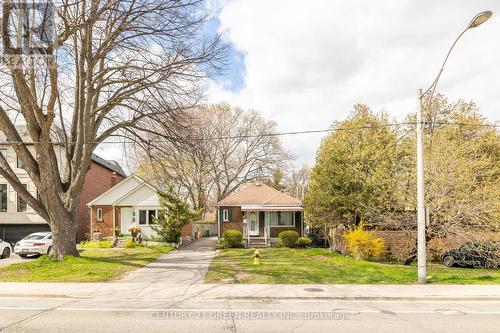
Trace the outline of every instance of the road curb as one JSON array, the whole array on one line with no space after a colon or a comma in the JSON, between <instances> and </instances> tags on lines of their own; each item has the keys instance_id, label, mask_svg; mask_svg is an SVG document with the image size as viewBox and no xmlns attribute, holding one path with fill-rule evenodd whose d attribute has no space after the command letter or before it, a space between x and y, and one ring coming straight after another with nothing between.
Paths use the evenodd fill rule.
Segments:
<instances>
[{"instance_id":1,"label":"road curb","mask_svg":"<svg viewBox=\"0 0 500 333\"><path fill-rule=\"evenodd\" d=\"M255 296L234 296L212 297L196 297L192 298L186 297L178 297L179 299L204 300L247 300L251 301L296 300L327 300L350 301L438 301L500 301L500 296L441 296L437 295L421 296L361 296L274 296L259 297ZM82 295L56 294L0 294L0 298L62 298L85 299L144 299L157 300L164 299L164 297L118 297L108 296Z\"/></svg>"},{"instance_id":2,"label":"road curb","mask_svg":"<svg viewBox=\"0 0 500 333\"><path fill-rule=\"evenodd\" d=\"M211 299L242 300L295 300L293 299L302 300L334 300L357 301L420 301L427 300L440 301L438 300L447 301L500 301L500 296L434 296L309 296L292 296L290 297L284 296L282 297L225 297L213 298Z\"/></svg>"}]
</instances>

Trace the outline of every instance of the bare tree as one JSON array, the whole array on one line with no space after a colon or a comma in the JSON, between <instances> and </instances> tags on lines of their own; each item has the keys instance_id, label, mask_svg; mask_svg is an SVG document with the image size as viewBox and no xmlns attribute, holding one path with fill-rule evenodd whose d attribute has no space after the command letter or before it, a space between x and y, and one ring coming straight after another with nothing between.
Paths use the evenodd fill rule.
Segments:
<instances>
[{"instance_id":1,"label":"bare tree","mask_svg":"<svg viewBox=\"0 0 500 333\"><path fill-rule=\"evenodd\" d=\"M286 186L286 191L291 195L301 200L303 199L307 190L309 181L310 168L306 163L302 167L292 170L291 174L288 177L285 182Z\"/></svg>"},{"instance_id":2,"label":"bare tree","mask_svg":"<svg viewBox=\"0 0 500 333\"><path fill-rule=\"evenodd\" d=\"M265 178L273 172L291 161L291 157L282 147L279 139L276 135L276 124L271 121L267 121L254 111L245 111L239 108L232 108L227 105L221 104L213 107L208 110L211 115L212 122L210 128L206 128L207 134L217 139L213 150L211 162L214 175L216 201L220 200L238 189L247 182Z\"/></svg>"},{"instance_id":3,"label":"bare tree","mask_svg":"<svg viewBox=\"0 0 500 333\"><path fill-rule=\"evenodd\" d=\"M29 205L50 224L54 240L51 256L61 259L65 254L78 255L75 242L76 223L80 194L93 152L97 145L113 136L127 139L144 137L144 133L156 133L167 139L177 140L178 119L184 110L196 104L200 96L198 83L205 77L215 74L224 64L224 48L217 37L207 40L201 33L205 18L202 0L92 0L47 2L44 8L32 8L23 1L4 0L3 4L2 21L3 32L2 47L4 54L13 56L17 62L0 64L0 129L16 153L41 195L38 200L25 190L4 158L0 155L0 173ZM23 36L28 40L40 39L44 47L22 49L11 38L10 29L18 25L15 20L24 22ZM29 14L24 15L22 10L35 10L43 13L43 22L47 23L41 31L30 27ZM28 138L24 138L16 128L14 118L19 116L26 125ZM57 158L58 148L63 150L62 161ZM28 139L34 145L29 150Z\"/></svg>"},{"instance_id":4,"label":"bare tree","mask_svg":"<svg viewBox=\"0 0 500 333\"><path fill-rule=\"evenodd\" d=\"M221 199L237 190L247 182L264 179L273 174L274 171L291 161L290 156L283 149L278 138L274 135L276 131L274 122L264 120L257 112L233 108L226 104L220 104L196 109L192 114L190 130L190 145L176 145L165 143L154 148L151 153L149 159L140 158L147 163L142 163L139 168L140 174L146 174L145 170L154 170L154 176L176 188L188 198L196 209L207 209L210 204Z\"/></svg>"}]
</instances>

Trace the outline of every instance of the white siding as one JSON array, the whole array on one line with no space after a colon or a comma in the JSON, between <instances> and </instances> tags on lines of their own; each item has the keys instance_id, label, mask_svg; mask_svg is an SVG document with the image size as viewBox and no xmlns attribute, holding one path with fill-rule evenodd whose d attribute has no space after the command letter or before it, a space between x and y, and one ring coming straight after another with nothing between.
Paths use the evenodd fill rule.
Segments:
<instances>
[{"instance_id":1,"label":"white siding","mask_svg":"<svg viewBox=\"0 0 500 333\"><path fill-rule=\"evenodd\" d=\"M119 199L123 197L128 193L137 187L142 183L136 176L131 176L126 179L122 181L106 192L102 195L91 202L91 205L96 206L111 205L115 203Z\"/></svg>"},{"instance_id":2,"label":"white siding","mask_svg":"<svg viewBox=\"0 0 500 333\"><path fill-rule=\"evenodd\" d=\"M6 184L8 193L7 200L7 212L0 212L0 224L36 224L47 223L37 214L36 214L32 208L28 206L27 212L17 212L17 194L13 187L8 183L6 179L0 176L0 184ZM13 171L15 172L22 184L26 184L29 192L36 197L37 193L35 185L25 170L21 168L17 168L17 156L13 148L7 145L0 145L0 149L6 149L7 153L7 160ZM34 153L34 147L28 147L29 150Z\"/></svg>"},{"instance_id":3,"label":"white siding","mask_svg":"<svg viewBox=\"0 0 500 333\"><path fill-rule=\"evenodd\" d=\"M115 203L116 206L134 206L143 207L141 206L149 207L153 206L154 207L159 207L160 204L157 192L147 185L143 183L141 187L135 190L130 194Z\"/></svg>"}]
</instances>

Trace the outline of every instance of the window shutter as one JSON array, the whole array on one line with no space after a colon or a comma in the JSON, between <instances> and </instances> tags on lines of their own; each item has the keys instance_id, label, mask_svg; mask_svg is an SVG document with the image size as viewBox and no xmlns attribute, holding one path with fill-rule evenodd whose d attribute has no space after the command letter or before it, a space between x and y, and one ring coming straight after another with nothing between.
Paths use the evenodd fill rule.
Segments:
<instances>
[{"instance_id":1,"label":"window shutter","mask_svg":"<svg viewBox=\"0 0 500 333\"><path fill-rule=\"evenodd\" d=\"M228 210L228 221L231 222L232 222L232 210L230 207Z\"/></svg>"},{"instance_id":2,"label":"window shutter","mask_svg":"<svg viewBox=\"0 0 500 333\"><path fill-rule=\"evenodd\" d=\"M223 217L223 210L220 206L219 211L219 220L220 222L224 222Z\"/></svg>"}]
</instances>

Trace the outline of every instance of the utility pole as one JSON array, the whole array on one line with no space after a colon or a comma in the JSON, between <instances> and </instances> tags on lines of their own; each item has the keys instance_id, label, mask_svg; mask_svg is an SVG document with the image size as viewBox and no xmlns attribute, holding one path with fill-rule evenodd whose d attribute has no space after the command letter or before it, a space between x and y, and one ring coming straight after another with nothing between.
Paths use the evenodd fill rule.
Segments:
<instances>
[{"instance_id":1,"label":"utility pole","mask_svg":"<svg viewBox=\"0 0 500 333\"><path fill-rule=\"evenodd\" d=\"M430 93L429 99L431 100L442 73L449 57L452 51L459 40L469 29L475 28L487 21L493 14L491 11L485 11L476 15L471 21L467 27L455 40L448 52L438 74L429 88L423 92L421 88L417 92L417 100L418 100L416 125L417 139L417 159L416 163L417 181L417 249L418 283L422 284L426 284L426 213L425 198L424 175L424 146L423 144L424 124L422 115L423 111L423 97Z\"/></svg>"},{"instance_id":2,"label":"utility pole","mask_svg":"<svg viewBox=\"0 0 500 333\"><path fill-rule=\"evenodd\" d=\"M418 277L418 283L422 284L426 284L426 233L425 210L424 167L424 156L423 135L424 125L422 117L423 102L422 99L422 89L417 90L417 99L418 101L416 125L417 139L417 161L416 165L417 169L417 245Z\"/></svg>"}]
</instances>

